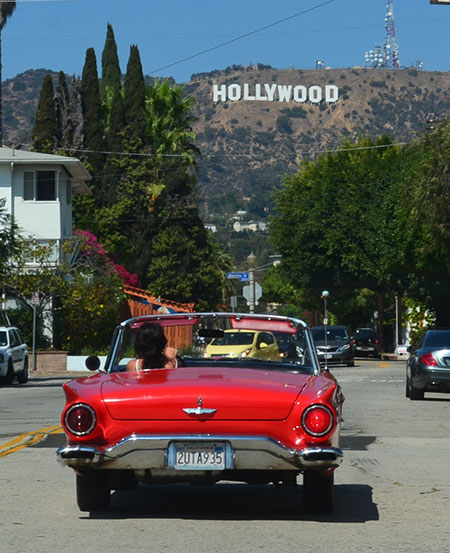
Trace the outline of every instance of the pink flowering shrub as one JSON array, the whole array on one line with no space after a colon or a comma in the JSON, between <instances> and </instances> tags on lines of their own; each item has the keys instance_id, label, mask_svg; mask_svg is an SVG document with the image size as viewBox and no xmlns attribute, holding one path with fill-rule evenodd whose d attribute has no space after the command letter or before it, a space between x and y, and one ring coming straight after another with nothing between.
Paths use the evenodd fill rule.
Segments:
<instances>
[{"instance_id":1,"label":"pink flowering shrub","mask_svg":"<svg viewBox=\"0 0 450 553\"><path fill-rule=\"evenodd\" d=\"M108 253L101 243L99 243L97 237L89 231L85 230L75 230L73 233L83 239L84 243L82 250L85 255L90 257L97 256L101 258L114 272L125 286L138 287L140 286L137 275L136 273L130 273L123 265L115 263L115 262Z\"/></svg>"}]
</instances>

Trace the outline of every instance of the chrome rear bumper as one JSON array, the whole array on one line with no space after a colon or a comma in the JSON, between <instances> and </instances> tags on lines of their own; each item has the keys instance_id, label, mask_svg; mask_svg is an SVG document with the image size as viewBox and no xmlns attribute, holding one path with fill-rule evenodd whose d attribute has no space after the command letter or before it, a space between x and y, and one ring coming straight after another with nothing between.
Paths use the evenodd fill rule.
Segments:
<instances>
[{"instance_id":1,"label":"chrome rear bumper","mask_svg":"<svg viewBox=\"0 0 450 553\"><path fill-rule=\"evenodd\" d=\"M104 449L81 445L73 446L63 446L57 450L58 461L63 465L75 468L118 469L133 470L158 469L172 470L168 462L170 444L174 442L222 442L227 443L226 468L232 470L297 470L314 469L323 470L337 467L342 463L343 453L339 448L329 447L306 448L300 450L290 449L279 442L266 437L230 436L190 436L131 436L110 447Z\"/></svg>"}]
</instances>

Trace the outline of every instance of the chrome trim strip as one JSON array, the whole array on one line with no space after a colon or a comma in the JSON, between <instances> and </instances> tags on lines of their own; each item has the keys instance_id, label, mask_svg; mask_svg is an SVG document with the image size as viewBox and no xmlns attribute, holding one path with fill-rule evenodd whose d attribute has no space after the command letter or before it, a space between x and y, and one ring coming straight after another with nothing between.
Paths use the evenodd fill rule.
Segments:
<instances>
[{"instance_id":1,"label":"chrome trim strip","mask_svg":"<svg viewBox=\"0 0 450 553\"><path fill-rule=\"evenodd\" d=\"M299 471L309 468L325 469L339 466L342 461L342 451L338 448L306 448L299 450L288 448L278 441L264 436L220 436L215 435L143 436L131 435L113 446L103 449L90 446L67 446L59 448L57 452L58 460L61 464L74 467L90 465L99 468L130 469L134 470L155 468L162 469L167 468L167 456L170 443L176 441L209 441L228 443L230 447L227 451L227 466L231 466L236 469L257 470L295 470Z\"/></svg>"},{"instance_id":2,"label":"chrome trim strip","mask_svg":"<svg viewBox=\"0 0 450 553\"><path fill-rule=\"evenodd\" d=\"M210 408L204 408L198 407L196 408L183 408L183 410L186 414L191 415L196 415L211 414L215 413L218 409Z\"/></svg>"}]
</instances>

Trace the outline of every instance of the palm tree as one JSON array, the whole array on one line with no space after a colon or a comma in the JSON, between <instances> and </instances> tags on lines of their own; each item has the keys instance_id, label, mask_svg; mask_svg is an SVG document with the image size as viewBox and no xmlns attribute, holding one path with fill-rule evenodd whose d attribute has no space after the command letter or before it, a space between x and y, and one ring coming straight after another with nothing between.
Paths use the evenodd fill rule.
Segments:
<instances>
[{"instance_id":1,"label":"palm tree","mask_svg":"<svg viewBox=\"0 0 450 553\"><path fill-rule=\"evenodd\" d=\"M3 143L3 111L2 106L3 102L2 87L2 54L1 37L1 33L6 24L8 19L16 8L16 0L0 0L0 147Z\"/></svg>"}]
</instances>

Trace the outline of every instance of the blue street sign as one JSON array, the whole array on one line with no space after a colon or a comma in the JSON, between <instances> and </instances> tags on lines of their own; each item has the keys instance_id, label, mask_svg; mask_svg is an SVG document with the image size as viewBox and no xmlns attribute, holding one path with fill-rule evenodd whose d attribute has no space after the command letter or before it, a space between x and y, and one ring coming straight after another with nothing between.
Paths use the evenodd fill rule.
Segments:
<instances>
[{"instance_id":1,"label":"blue street sign","mask_svg":"<svg viewBox=\"0 0 450 553\"><path fill-rule=\"evenodd\" d=\"M230 272L226 274L226 278L229 279L237 279L241 281L249 281L249 273L247 272Z\"/></svg>"}]
</instances>

